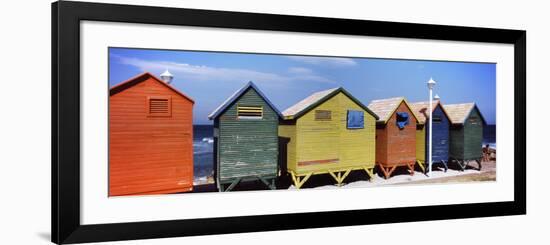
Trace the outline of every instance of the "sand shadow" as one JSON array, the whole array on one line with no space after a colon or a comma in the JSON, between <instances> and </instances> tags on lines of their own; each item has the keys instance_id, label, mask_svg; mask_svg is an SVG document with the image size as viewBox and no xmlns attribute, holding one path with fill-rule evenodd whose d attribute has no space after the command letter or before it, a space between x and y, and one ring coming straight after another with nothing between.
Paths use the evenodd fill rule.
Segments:
<instances>
[{"instance_id":1,"label":"sand shadow","mask_svg":"<svg viewBox=\"0 0 550 245\"><path fill-rule=\"evenodd\" d=\"M320 174L318 175L313 175L304 183L300 189L308 189L315 188L323 186L336 186L337 184L336 180L329 174ZM367 173L363 170L355 170L350 172L343 182L342 185L359 181L368 181L370 178ZM285 179L283 188L287 189L293 184L290 177L286 177L286 181Z\"/></svg>"},{"instance_id":2,"label":"sand shadow","mask_svg":"<svg viewBox=\"0 0 550 245\"><path fill-rule=\"evenodd\" d=\"M471 161L468 161L464 169L465 170L471 170L469 169L479 170L479 166L477 162L473 160L469 160ZM454 170L459 171L463 171L458 162L454 161L450 161L448 164L448 168Z\"/></svg>"}]
</instances>

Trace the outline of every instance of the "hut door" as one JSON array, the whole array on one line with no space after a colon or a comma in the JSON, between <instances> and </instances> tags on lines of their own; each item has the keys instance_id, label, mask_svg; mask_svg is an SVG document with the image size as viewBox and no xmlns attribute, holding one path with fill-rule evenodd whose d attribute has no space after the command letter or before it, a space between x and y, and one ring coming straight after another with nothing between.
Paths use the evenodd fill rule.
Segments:
<instances>
[{"instance_id":1,"label":"hut door","mask_svg":"<svg viewBox=\"0 0 550 245\"><path fill-rule=\"evenodd\" d=\"M278 137L278 149L279 153L278 158L278 166L280 173L281 176L286 176L287 174L287 147L288 143L290 140L290 138L284 137Z\"/></svg>"}]
</instances>

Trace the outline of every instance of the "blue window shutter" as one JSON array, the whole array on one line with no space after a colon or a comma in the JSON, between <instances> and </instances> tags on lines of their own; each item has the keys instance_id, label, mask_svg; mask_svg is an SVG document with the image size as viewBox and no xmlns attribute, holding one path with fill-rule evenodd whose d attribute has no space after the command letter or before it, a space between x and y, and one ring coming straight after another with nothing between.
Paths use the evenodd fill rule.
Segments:
<instances>
[{"instance_id":1,"label":"blue window shutter","mask_svg":"<svg viewBox=\"0 0 550 245\"><path fill-rule=\"evenodd\" d=\"M405 126L409 124L409 114L406 112L396 112L396 123L399 128L399 129L403 129Z\"/></svg>"},{"instance_id":2,"label":"blue window shutter","mask_svg":"<svg viewBox=\"0 0 550 245\"><path fill-rule=\"evenodd\" d=\"M350 129L363 129L364 127L364 112L362 111L348 110L347 115L347 128Z\"/></svg>"}]
</instances>

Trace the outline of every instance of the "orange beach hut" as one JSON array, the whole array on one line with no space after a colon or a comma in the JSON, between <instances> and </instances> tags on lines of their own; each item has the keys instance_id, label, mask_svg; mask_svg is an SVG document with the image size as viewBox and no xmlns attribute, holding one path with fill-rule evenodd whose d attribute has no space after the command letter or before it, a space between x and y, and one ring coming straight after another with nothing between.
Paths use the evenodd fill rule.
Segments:
<instances>
[{"instance_id":1,"label":"orange beach hut","mask_svg":"<svg viewBox=\"0 0 550 245\"><path fill-rule=\"evenodd\" d=\"M184 192L192 191L193 186L193 147L192 143L193 131L192 122L193 100L169 84L172 75L164 72L162 80L149 73L143 73L111 88L109 99L109 196L134 195Z\"/></svg>"}]
</instances>

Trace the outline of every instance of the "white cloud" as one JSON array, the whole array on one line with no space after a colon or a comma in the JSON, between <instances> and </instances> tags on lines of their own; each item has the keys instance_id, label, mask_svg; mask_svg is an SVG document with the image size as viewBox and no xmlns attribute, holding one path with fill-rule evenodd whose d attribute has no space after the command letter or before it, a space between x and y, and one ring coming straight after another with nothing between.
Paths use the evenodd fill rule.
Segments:
<instances>
[{"instance_id":1,"label":"white cloud","mask_svg":"<svg viewBox=\"0 0 550 245\"><path fill-rule=\"evenodd\" d=\"M301 74L303 75L298 75L290 77L289 77L291 81L312 81L324 83L335 83L335 81L329 79L318 75L312 74Z\"/></svg>"},{"instance_id":2,"label":"white cloud","mask_svg":"<svg viewBox=\"0 0 550 245\"><path fill-rule=\"evenodd\" d=\"M289 59L300 62L313 65L330 66L336 67L353 66L357 65L357 64L354 60L349 58L329 57L323 57L301 56L288 56Z\"/></svg>"},{"instance_id":3,"label":"white cloud","mask_svg":"<svg viewBox=\"0 0 550 245\"><path fill-rule=\"evenodd\" d=\"M223 68L172 62L170 61L150 61L136 58L132 58L116 55L112 56L117 58L120 63L136 67L143 71L147 71L152 73L157 74L167 69L177 77L183 77L188 79L199 80L230 81L236 81L240 82L245 81L276 83L299 81L312 81L326 83L335 83L331 80L317 75L310 70L305 68L299 69L289 69L289 74L280 74L265 72L261 72L249 69L227 68Z\"/></svg>"},{"instance_id":4,"label":"white cloud","mask_svg":"<svg viewBox=\"0 0 550 245\"><path fill-rule=\"evenodd\" d=\"M253 70L241 69L219 68L206 66L194 65L183 63L178 63L166 61L149 61L133 58L120 57L119 59L121 63L128 65L134 66L144 71L158 71L167 69L176 75L194 79L195 80L209 80L232 81L239 81L258 80L275 82L287 80L287 78L271 73L258 72Z\"/></svg>"},{"instance_id":5,"label":"white cloud","mask_svg":"<svg viewBox=\"0 0 550 245\"><path fill-rule=\"evenodd\" d=\"M311 74L314 72L310 69L301 67L291 67L288 69L290 73L297 74Z\"/></svg>"}]
</instances>

